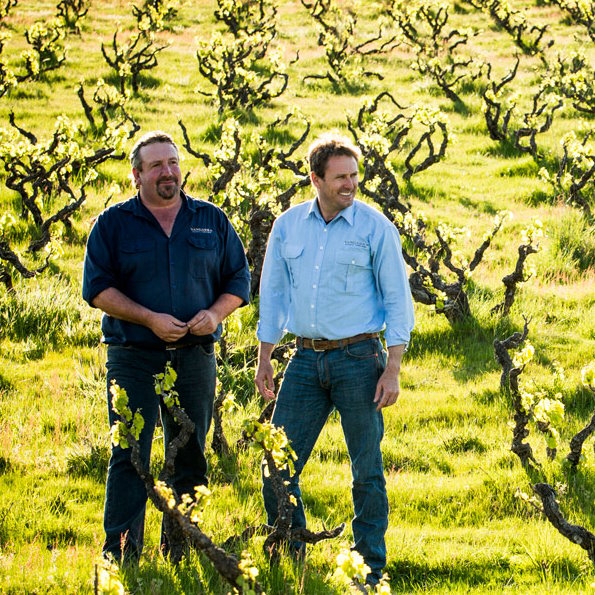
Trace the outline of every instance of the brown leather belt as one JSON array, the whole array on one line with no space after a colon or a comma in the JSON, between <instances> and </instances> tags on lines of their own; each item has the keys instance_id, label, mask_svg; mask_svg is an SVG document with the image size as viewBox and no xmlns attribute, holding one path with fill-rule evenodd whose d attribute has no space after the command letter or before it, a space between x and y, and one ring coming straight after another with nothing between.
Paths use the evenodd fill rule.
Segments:
<instances>
[{"instance_id":1,"label":"brown leather belt","mask_svg":"<svg viewBox=\"0 0 595 595\"><path fill-rule=\"evenodd\" d=\"M342 348L348 345L363 341L369 339L375 339L379 337L379 333L362 333L348 338L336 340L320 339L313 339L298 337L296 337L296 344L299 348L310 349L319 352Z\"/></svg>"}]
</instances>

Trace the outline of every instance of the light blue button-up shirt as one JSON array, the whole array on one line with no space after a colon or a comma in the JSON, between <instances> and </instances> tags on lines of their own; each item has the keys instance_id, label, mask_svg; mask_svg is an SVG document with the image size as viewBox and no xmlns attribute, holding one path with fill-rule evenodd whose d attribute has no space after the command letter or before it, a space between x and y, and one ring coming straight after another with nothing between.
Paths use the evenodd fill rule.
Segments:
<instances>
[{"instance_id":1,"label":"light blue button-up shirt","mask_svg":"<svg viewBox=\"0 0 595 595\"><path fill-rule=\"evenodd\" d=\"M362 333L377 332L386 328L385 338L387 346L407 344L414 325L414 311L399 235L395 227L384 215L365 203L356 200L327 224L320 213L316 199L296 206L283 213L275 222L269 240L262 271L260 287L260 317L257 332L259 341L276 344L287 331L305 338L343 339Z\"/></svg>"}]
</instances>

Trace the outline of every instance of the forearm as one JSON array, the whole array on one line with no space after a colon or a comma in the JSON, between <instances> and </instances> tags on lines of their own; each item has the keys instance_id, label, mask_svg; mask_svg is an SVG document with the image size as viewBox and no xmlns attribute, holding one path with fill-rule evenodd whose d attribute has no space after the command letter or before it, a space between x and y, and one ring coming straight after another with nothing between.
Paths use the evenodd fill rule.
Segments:
<instances>
[{"instance_id":1,"label":"forearm","mask_svg":"<svg viewBox=\"0 0 595 595\"><path fill-rule=\"evenodd\" d=\"M208 308L197 312L195 316L186 323L191 333L197 336L202 336L211 334L216 332L218 326L227 316L244 303L242 298L232 294L224 293Z\"/></svg>"},{"instance_id":2,"label":"forearm","mask_svg":"<svg viewBox=\"0 0 595 595\"><path fill-rule=\"evenodd\" d=\"M148 327L150 327L150 320L156 313L132 300L116 288L110 287L101 292L92 300L92 304L110 316L118 319Z\"/></svg>"},{"instance_id":3,"label":"forearm","mask_svg":"<svg viewBox=\"0 0 595 595\"><path fill-rule=\"evenodd\" d=\"M93 300L93 304L110 316L129 322L147 327L158 337L168 343L178 341L188 333L187 324L166 313L157 313L137 303L115 288L108 288L97 295Z\"/></svg>"},{"instance_id":4,"label":"forearm","mask_svg":"<svg viewBox=\"0 0 595 595\"><path fill-rule=\"evenodd\" d=\"M274 350L275 344L271 343L263 342L259 342L258 359L259 362L270 362L273 350Z\"/></svg>"},{"instance_id":5,"label":"forearm","mask_svg":"<svg viewBox=\"0 0 595 595\"><path fill-rule=\"evenodd\" d=\"M386 369L395 374L399 375L402 360L406 345L394 345L388 347L388 359Z\"/></svg>"},{"instance_id":6,"label":"forearm","mask_svg":"<svg viewBox=\"0 0 595 595\"><path fill-rule=\"evenodd\" d=\"M224 293L208 308L214 315L219 323L221 322L235 310L245 302L241 297L228 293Z\"/></svg>"}]
</instances>

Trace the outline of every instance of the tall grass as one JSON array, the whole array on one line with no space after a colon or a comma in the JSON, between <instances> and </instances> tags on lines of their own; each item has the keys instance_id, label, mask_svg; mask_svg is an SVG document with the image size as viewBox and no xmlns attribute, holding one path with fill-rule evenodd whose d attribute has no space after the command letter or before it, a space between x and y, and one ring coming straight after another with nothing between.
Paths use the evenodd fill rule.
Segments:
<instances>
[{"instance_id":1,"label":"tall grass","mask_svg":"<svg viewBox=\"0 0 595 595\"><path fill-rule=\"evenodd\" d=\"M43 355L44 351L51 348L58 349L66 345L78 346L98 344L100 335L96 326L97 318L81 300L75 287L64 283L59 277L51 277L41 280L23 281L10 292L4 292L0 297L0 339L30 344L32 357Z\"/></svg>"},{"instance_id":2,"label":"tall grass","mask_svg":"<svg viewBox=\"0 0 595 595\"><path fill-rule=\"evenodd\" d=\"M580 213L571 211L565 213L557 220L552 222L549 228L549 236L551 244L547 260L543 264L543 275L545 279L566 282L571 282L595 273L595 228L587 222Z\"/></svg>"}]
</instances>

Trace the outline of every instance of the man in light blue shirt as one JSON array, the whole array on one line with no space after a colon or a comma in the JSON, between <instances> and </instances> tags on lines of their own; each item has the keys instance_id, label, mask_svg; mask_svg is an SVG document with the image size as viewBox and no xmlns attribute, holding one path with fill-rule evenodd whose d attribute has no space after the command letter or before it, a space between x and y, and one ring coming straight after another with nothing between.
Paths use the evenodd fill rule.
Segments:
<instances>
[{"instance_id":1,"label":"man in light blue shirt","mask_svg":"<svg viewBox=\"0 0 595 595\"><path fill-rule=\"evenodd\" d=\"M298 457L294 475L289 478L289 489L297 501L292 520L293 527L305 527L306 523L298 478L329 415L335 407L339 413L351 462L354 515L352 525L355 547L371 570L366 581L373 586L380 580L386 561L385 533L388 523L388 506L380 445L384 430L382 409L395 403L399 394L399 374L402 356L414 324L413 306L398 232L392 223L377 210L355 199L358 183L359 149L346 138L336 135L322 135L309 149L310 178L318 198L289 209L276 220L269 239L260 284L259 359L255 382L260 393L267 402L275 398L274 376L271 360L272 349L287 331L296 335L297 349L287 367L271 421L278 427L283 427ZM263 477L263 492L269 524L273 524L277 515L277 502L269 480ZM379 332L384 329L389 359L379 339ZM293 544L299 551L304 544Z\"/></svg>"}]
</instances>

